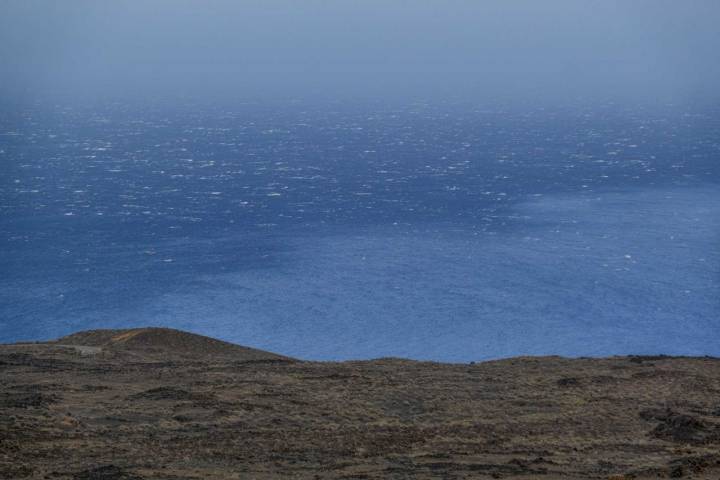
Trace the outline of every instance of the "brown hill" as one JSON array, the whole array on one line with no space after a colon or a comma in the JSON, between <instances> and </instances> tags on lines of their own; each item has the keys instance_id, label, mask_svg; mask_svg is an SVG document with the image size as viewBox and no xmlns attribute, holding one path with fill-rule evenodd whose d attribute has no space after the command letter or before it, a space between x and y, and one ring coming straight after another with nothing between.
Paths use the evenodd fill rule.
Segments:
<instances>
[{"instance_id":1,"label":"brown hill","mask_svg":"<svg viewBox=\"0 0 720 480\"><path fill-rule=\"evenodd\" d=\"M393 359L346 362L283 361L283 357L184 332L157 328L81 332L52 342L0 345L0 480L43 480L411 479L562 479L647 480L663 478L720 479L720 359L649 356L598 358L525 357L470 364L446 364Z\"/></svg>"},{"instance_id":2,"label":"brown hill","mask_svg":"<svg viewBox=\"0 0 720 480\"><path fill-rule=\"evenodd\" d=\"M242 361L271 360L290 360L290 358L265 351L249 348L204 336L168 328L147 328L123 329L104 329L84 331L60 338L51 343L81 348L85 347L85 352L101 352L120 353L152 359L165 360L170 359L205 360L216 359Z\"/></svg>"}]
</instances>

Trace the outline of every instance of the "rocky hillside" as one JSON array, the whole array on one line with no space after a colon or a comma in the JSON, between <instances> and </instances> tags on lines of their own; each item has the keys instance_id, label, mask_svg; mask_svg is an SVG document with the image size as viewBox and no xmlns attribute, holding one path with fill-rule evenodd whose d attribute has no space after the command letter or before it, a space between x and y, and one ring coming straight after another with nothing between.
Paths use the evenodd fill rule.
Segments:
<instances>
[{"instance_id":1,"label":"rocky hillside","mask_svg":"<svg viewBox=\"0 0 720 480\"><path fill-rule=\"evenodd\" d=\"M519 358L473 364L443 364L392 359L335 363L304 362L166 328L83 332L51 342L0 346L0 479L132 480L145 479L420 478L604 478L720 478L720 360L711 358L627 357L597 359Z\"/></svg>"},{"instance_id":2,"label":"rocky hillside","mask_svg":"<svg viewBox=\"0 0 720 480\"><path fill-rule=\"evenodd\" d=\"M143 360L155 359L226 360L246 361L257 360L289 359L280 355L260 350L245 347L203 336L167 328L138 328L134 329L110 330L92 330L80 332L61 338L52 343L59 345L71 345L82 351L91 352L95 351L115 355L132 355Z\"/></svg>"}]
</instances>

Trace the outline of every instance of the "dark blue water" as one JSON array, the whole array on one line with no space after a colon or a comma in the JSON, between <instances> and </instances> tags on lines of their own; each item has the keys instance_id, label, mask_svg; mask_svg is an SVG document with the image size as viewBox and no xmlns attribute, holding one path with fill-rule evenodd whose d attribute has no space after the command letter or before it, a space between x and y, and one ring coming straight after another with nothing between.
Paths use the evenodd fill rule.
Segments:
<instances>
[{"instance_id":1,"label":"dark blue water","mask_svg":"<svg viewBox=\"0 0 720 480\"><path fill-rule=\"evenodd\" d=\"M393 356L458 361L526 354L601 355L628 353L720 354L720 109L665 106L651 109L605 105L559 108L506 108L443 104L310 106L300 103L280 105L193 106L131 105L9 107L0 112L0 342L48 338L87 328L166 325L304 358L335 359Z\"/></svg>"}]
</instances>

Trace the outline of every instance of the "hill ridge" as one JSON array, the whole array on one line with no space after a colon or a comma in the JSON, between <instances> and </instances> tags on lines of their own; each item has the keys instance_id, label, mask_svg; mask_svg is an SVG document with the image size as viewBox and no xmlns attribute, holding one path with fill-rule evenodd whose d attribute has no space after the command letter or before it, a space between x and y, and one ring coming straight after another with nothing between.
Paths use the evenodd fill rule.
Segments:
<instances>
[{"instance_id":1,"label":"hill ridge","mask_svg":"<svg viewBox=\"0 0 720 480\"><path fill-rule=\"evenodd\" d=\"M96 329L77 332L57 339L48 343L60 345L80 346L98 348L102 350L118 353L141 354L145 356L154 356L190 359L207 359L208 357L239 360L294 360L289 357L271 352L248 347L198 334L165 327L140 327L127 329Z\"/></svg>"}]
</instances>

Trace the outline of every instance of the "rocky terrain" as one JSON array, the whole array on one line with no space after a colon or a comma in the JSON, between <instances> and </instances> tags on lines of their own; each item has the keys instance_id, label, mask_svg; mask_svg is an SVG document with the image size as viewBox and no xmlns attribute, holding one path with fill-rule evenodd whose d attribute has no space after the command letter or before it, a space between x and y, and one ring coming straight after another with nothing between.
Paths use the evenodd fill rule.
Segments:
<instances>
[{"instance_id":1,"label":"rocky terrain","mask_svg":"<svg viewBox=\"0 0 720 480\"><path fill-rule=\"evenodd\" d=\"M423 478L616 478L720 478L720 358L620 357L599 359L519 358L471 364L444 364L394 359L334 363L301 361L174 330L152 328L82 332L53 342L0 345L0 479L138 480L142 479Z\"/></svg>"}]
</instances>

